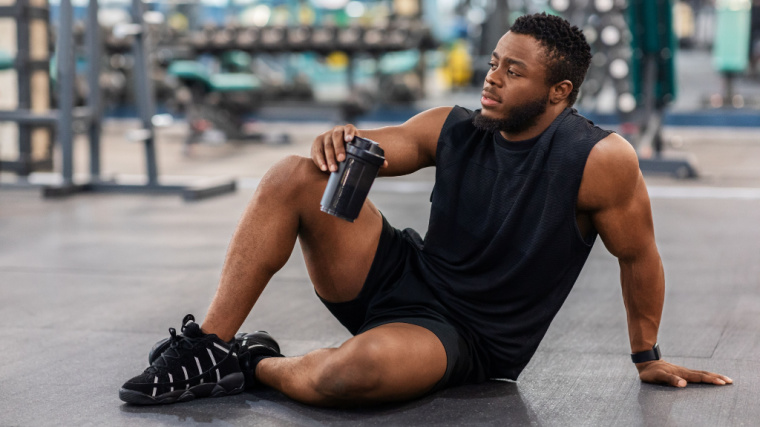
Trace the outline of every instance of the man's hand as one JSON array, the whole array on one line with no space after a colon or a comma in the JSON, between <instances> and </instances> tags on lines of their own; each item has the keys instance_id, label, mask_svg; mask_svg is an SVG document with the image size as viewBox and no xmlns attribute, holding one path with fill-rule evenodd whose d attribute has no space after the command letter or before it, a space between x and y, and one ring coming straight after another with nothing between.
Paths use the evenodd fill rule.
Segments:
<instances>
[{"instance_id":1,"label":"man's hand","mask_svg":"<svg viewBox=\"0 0 760 427\"><path fill-rule=\"evenodd\" d=\"M318 136L312 144L311 153L311 158L320 170L334 172L338 170L338 163L344 161L346 157L345 150L345 144L353 140L354 136L360 136L358 131L355 126L349 124L342 126L337 126L330 130ZM387 167L388 163L386 160L382 167Z\"/></svg>"},{"instance_id":2,"label":"man's hand","mask_svg":"<svg viewBox=\"0 0 760 427\"><path fill-rule=\"evenodd\" d=\"M688 382L697 383L705 383L717 385L733 384L733 379L722 375L704 371L693 370L669 363L663 360L657 360L636 364L639 374L641 380L648 383L667 384L672 386L681 388L686 387Z\"/></svg>"}]
</instances>

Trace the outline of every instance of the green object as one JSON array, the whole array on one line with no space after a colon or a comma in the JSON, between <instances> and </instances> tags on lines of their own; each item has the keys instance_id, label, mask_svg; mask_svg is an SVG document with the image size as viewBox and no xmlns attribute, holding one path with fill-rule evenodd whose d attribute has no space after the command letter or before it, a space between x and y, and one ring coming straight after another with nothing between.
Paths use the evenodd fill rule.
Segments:
<instances>
[{"instance_id":1,"label":"green object","mask_svg":"<svg viewBox=\"0 0 760 427\"><path fill-rule=\"evenodd\" d=\"M744 72L749 66L751 17L751 0L717 0L716 5L716 27L713 54L713 65L717 71L728 73L737 73Z\"/></svg>"},{"instance_id":2,"label":"green object","mask_svg":"<svg viewBox=\"0 0 760 427\"><path fill-rule=\"evenodd\" d=\"M5 70L14 68L15 59L12 55L7 52L3 51L0 51L0 70Z\"/></svg>"},{"instance_id":3,"label":"green object","mask_svg":"<svg viewBox=\"0 0 760 427\"><path fill-rule=\"evenodd\" d=\"M382 74L400 74L414 71L418 65L420 57L420 53L417 51L409 50L407 51L391 52L384 55L380 60L378 66Z\"/></svg>"},{"instance_id":4,"label":"green object","mask_svg":"<svg viewBox=\"0 0 760 427\"><path fill-rule=\"evenodd\" d=\"M251 55L245 52L235 50L237 51L229 51L222 54L221 61L221 66L223 70L230 72L246 72L251 70L252 61Z\"/></svg>"},{"instance_id":5,"label":"green object","mask_svg":"<svg viewBox=\"0 0 760 427\"><path fill-rule=\"evenodd\" d=\"M224 73L222 74L216 74L211 76L210 79L212 90L216 92L227 92L250 91L258 90L261 86L260 80L252 74L242 73Z\"/></svg>"},{"instance_id":6,"label":"green object","mask_svg":"<svg viewBox=\"0 0 760 427\"><path fill-rule=\"evenodd\" d=\"M631 42L632 57L631 62L631 77L633 85L633 92L639 104L643 102L646 73L644 69L646 62L645 58L653 60L656 65L654 87L655 107L661 108L675 99L677 92L675 63L676 43L676 37L673 28L672 0L640 0L630 2L627 11L628 22L632 37Z\"/></svg>"},{"instance_id":7,"label":"green object","mask_svg":"<svg viewBox=\"0 0 760 427\"><path fill-rule=\"evenodd\" d=\"M181 60L173 62L169 67L167 71L170 75L182 80L200 82L205 85L208 90L212 92L228 92L255 91L261 88L261 82L257 77L249 73L231 73L209 74L206 68L200 63L196 61Z\"/></svg>"}]
</instances>

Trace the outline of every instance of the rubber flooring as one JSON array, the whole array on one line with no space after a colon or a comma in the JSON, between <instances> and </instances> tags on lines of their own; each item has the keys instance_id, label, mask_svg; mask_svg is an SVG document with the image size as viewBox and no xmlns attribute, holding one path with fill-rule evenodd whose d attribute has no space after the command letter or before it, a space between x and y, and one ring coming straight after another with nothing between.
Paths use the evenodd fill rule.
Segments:
<instances>
[{"instance_id":1,"label":"rubber flooring","mask_svg":"<svg viewBox=\"0 0 760 427\"><path fill-rule=\"evenodd\" d=\"M428 425L687 426L757 425L760 411L760 197L717 198L678 183L667 182L668 193L658 181L652 196L657 240L666 271L667 293L659 340L666 360L728 375L736 384L722 387L691 385L682 389L640 383L630 360L624 311L616 261L598 240L581 276L534 357L516 383L496 382L448 389L412 402L358 410L335 410L307 407L268 389L161 407L139 407L123 404L116 393L121 384L147 367L147 351L189 312L202 319L213 294L230 237L253 190L245 187L236 193L190 204L172 196L83 195L61 200L43 200L36 191L0 190L0 425L98 425L258 425L262 426L327 425ZM271 283L241 329L265 329L279 340L285 355L298 355L320 347L337 345L350 336L319 302L310 284L299 248ZM372 190L371 197L395 227L412 227L424 234L429 204L425 185L406 187L392 183ZM418 183L429 182L430 174L423 174Z\"/></svg>"}]
</instances>

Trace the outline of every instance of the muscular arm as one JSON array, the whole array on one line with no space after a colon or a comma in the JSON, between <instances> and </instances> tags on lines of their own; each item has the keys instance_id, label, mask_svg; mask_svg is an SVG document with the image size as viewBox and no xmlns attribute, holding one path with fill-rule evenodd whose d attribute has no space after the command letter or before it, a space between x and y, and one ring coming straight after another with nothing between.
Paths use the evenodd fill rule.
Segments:
<instances>
[{"instance_id":1,"label":"muscular arm","mask_svg":"<svg viewBox=\"0 0 760 427\"><path fill-rule=\"evenodd\" d=\"M442 127L452 107L439 107L422 112L400 125L367 130L356 129L353 125L337 126L331 130L318 136L312 145L311 156L317 166L324 171L332 171L337 170L337 162L345 160L345 143L353 139L354 135L370 139L378 143L385 152L386 162L379 175L386 176L404 175L435 164L435 156L438 138Z\"/></svg>"},{"instance_id":2,"label":"muscular arm","mask_svg":"<svg viewBox=\"0 0 760 427\"><path fill-rule=\"evenodd\" d=\"M578 210L590 214L591 222L598 232L607 249L618 258L622 290L627 317L630 345L633 353L650 349L656 343L664 299L664 275L661 261L655 242L650 203L644 180L639 169L637 157L632 147L620 136L612 134L597 144L590 154L584 173L578 200ZM643 381L669 384L675 386L684 387L687 381L723 384L732 382L729 378L708 372L690 370L661 360L637 364L640 377Z\"/></svg>"}]
</instances>

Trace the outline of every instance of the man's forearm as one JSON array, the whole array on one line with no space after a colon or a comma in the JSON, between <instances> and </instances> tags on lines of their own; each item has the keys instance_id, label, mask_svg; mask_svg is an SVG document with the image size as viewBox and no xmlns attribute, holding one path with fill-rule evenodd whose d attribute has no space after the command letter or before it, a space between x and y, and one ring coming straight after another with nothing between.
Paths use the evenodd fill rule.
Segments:
<instances>
[{"instance_id":1,"label":"man's forearm","mask_svg":"<svg viewBox=\"0 0 760 427\"><path fill-rule=\"evenodd\" d=\"M624 302L626 309L630 343L632 352L639 352L651 349L656 342L661 316L664 299L664 274L661 260L655 245L635 257L619 260L621 272L621 280Z\"/></svg>"}]
</instances>

